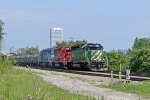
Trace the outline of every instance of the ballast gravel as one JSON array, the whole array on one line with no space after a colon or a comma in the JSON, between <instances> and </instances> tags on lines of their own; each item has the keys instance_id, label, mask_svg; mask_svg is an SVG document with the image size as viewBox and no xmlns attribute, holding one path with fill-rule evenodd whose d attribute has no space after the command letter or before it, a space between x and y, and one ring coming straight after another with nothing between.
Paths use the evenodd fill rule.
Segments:
<instances>
[{"instance_id":1,"label":"ballast gravel","mask_svg":"<svg viewBox=\"0 0 150 100\"><path fill-rule=\"evenodd\" d=\"M103 97L104 97L104 100L139 100L139 98L136 94L120 92L110 89L99 87L95 84L102 84L106 83L110 81L110 78L93 76L84 75L70 74L72 73L59 72L44 70L34 69L30 69L30 71L38 72L38 75L42 77L45 80L43 81L49 82L57 86L66 90L69 90L71 92L76 92L80 94L88 96L92 96L99 100ZM146 100L148 99L142 98L140 98L140 100ZM101 81L96 81L99 80ZM24 67L23 69L25 69ZM27 68L26 70L28 70Z\"/></svg>"},{"instance_id":2,"label":"ballast gravel","mask_svg":"<svg viewBox=\"0 0 150 100\"><path fill-rule=\"evenodd\" d=\"M55 85L64 89L68 90L72 92L76 92L80 94L91 96L93 96L97 99L101 98L102 95L105 99L106 100L137 100L140 98L138 97L134 94L119 92L115 91L111 89L104 88L100 88L95 86L93 86L90 84L86 82L83 82L79 80L71 79L67 77L59 75L55 76L57 75L51 76L43 75L39 75L47 82L50 82Z\"/></svg>"}]
</instances>

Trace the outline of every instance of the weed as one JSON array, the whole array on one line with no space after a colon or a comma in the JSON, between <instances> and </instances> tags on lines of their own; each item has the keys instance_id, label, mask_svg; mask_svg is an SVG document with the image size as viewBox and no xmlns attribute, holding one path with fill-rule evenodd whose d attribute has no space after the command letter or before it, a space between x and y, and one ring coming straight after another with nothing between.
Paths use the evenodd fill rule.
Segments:
<instances>
[{"instance_id":1,"label":"weed","mask_svg":"<svg viewBox=\"0 0 150 100\"><path fill-rule=\"evenodd\" d=\"M32 98L34 100L70 100L70 99L75 100L82 100L83 96L84 98L88 98L84 100L94 100L93 98L86 96L80 95L76 93L72 93L63 89L59 88L56 86L49 83L43 82L43 79L34 73L30 72L32 71L27 71L19 69L12 69L14 68L9 65L11 65L8 61L1 63L1 64L0 68L4 71L1 71L0 76L0 99L3 98L7 100L24 100Z\"/></svg>"}]
</instances>

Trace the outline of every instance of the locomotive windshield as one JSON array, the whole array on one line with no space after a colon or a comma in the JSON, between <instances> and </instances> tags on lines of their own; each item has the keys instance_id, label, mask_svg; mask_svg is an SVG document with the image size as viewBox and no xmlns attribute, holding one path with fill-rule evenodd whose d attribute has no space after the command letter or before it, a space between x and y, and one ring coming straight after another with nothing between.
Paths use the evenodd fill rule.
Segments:
<instances>
[{"instance_id":1,"label":"locomotive windshield","mask_svg":"<svg viewBox=\"0 0 150 100\"><path fill-rule=\"evenodd\" d=\"M66 48L66 52L71 52L70 48Z\"/></svg>"},{"instance_id":2,"label":"locomotive windshield","mask_svg":"<svg viewBox=\"0 0 150 100\"><path fill-rule=\"evenodd\" d=\"M102 48L103 47L99 44L88 44L86 48L88 50L101 50Z\"/></svg>"},{"instance_id":3,"label":"locomotive windshield","mask_svg":"<svg viewBox=\"0 0 150 100\"><path fill-rule=\"evenodd\" d=\"M71 52L71 50L66 50L66 52Z\"/></svg>"},{"instance_id":4,"label":"locomotive windshield","mask_svg":"<svg viewBox=\"0 0 150 100\"><path fill-rule=\"evenodd\" d=\"M77 46L71 47L72 52L74 50L82 49L87 50L102 50L103 48L103 46L99 44L90 43L86 43L88 44L84 44L83 46Z\"/></svg>"}]
</instances>

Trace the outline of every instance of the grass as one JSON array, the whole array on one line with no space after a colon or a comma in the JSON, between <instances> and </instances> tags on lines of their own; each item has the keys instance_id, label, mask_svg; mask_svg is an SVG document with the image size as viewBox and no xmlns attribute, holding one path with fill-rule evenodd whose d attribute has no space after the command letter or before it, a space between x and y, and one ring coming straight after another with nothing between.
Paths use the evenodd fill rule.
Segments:
<instances>
[{"instance_id":1,"label":"grass","mask_svg":"<svg viewBox=\"0 0 150 100\"><path fill-rule=\"evenodd\" d=\"M5 63L4 61L2 65L1 61L0 68L0 100L2 99L5 100L29 100L29 98L33 98L36 100L95 100L94 98L81 95L80 95L77 93L72 93L63 89L59 88L56 86L49 83L43 82L42 78L38 76L33 73L19 69L14 69L11 67L9 66L11 65L7 60Z\"/></svg>"},{"instance_id":2,"label":"grass","mask_svg":"<svg viewBox=\"0 0 150 100\"><path fill-rule=\"evenodd\" d=\"M100 85L106 88L110 88L118 91L128 92L137 94L137 95L145 97L150 98L150 82L146 81L148 82L144 82L140 84L127 83L129 84L123 83L115 83L107 85Z\"/></svg>"}]
</instances>

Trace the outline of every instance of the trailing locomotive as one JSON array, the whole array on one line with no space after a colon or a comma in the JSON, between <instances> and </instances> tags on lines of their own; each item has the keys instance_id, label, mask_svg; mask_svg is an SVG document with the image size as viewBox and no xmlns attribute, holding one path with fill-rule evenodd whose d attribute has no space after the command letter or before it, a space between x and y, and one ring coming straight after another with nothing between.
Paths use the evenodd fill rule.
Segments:
<instances>
[{"instance_id":1,"label":"trailing locomotive","mask_svg":"<svg viewBox=\"0 0 150 100\"><path fill-rule=\"evenodd\" d=\"M63 68L63 67L68 66L69 62L71 62L71 47L67 46L62 47L64 48L55 48L54 53L54 61L52 63L52 67L55 67L56 64L60 64L58 65Z\"/></svg>"},{"instance_id":2,"label":"trailing locomotive","mask_svg":"<svg viewBox=\"0 0 150 100\"><path fill-rule=\"evenodd\" d=\"M56 68L58 67L65 68L63 67L71 68L78 67L82 69L94 70L95 71L103 70L107 70L107 59L103 50L103 47L99 44L89 43L85 43L87 44L75 46L69 47L71 46L65 46L62 48L55 48L45 49L40 52L40 54L34 55L16 56L15 58L18 64L21 65L26 65L39 66L43 66Z\"/></svg>"}]
</instances>

